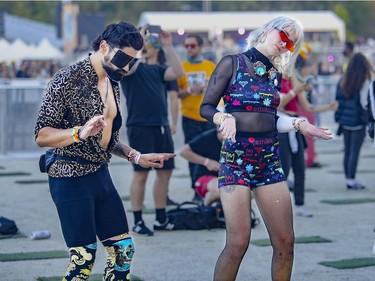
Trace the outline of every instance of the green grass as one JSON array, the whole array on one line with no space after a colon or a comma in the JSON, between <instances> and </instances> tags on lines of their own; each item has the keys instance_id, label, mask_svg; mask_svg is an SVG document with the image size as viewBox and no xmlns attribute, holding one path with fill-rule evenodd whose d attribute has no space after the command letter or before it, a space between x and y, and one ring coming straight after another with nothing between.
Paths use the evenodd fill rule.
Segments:
<instances>
[{"instance_id":1,"label":"green grass","mask_svg":"<svg viewBox=\"0 0 375 281\"><path fill-rule=\"evenodd\" d=\"M372 258L360 258L346 259L334 261L327 261L319 262L320 265L323 265L328 267L332 267L338 269L348 269L364 267L371 266L375 266L375 257L370 257Z\"/></svg>"},{"instance_id":2,"label":"green grass","mask_svg":"<svg viewBox=\"0 0 375 281\"><path fill-rule=\"evenodd\" d=\"M3 262L15 261L26 260L34 260L49 259L64 258L68 258L69 256L68 252L66 251L42 251L40 252L26 252L16 253L0 254L0 261Z\"/></svg>"},{"instance_id":3,"label":"green grass","mask_svg":"<svg viewBox=\"0 0 375 281\"><path fill-rule=\"evenodd\" d=\"M48 183L48 180L16 180L15 183L20 184L28 185L29 184L43 184Z\"/></svg>"},{"instance_id":4,"label":"green grass","mask_svg":"<svg viewBox=\"0 0 375 281\"><path fill-rule=\"evenodd\" d=\"M32 174L25 172L1 172L0 175L0 177L11 176L28 176Z\"/></svg>"},{"instance_id":5,"label":"green grass","mask_svg":"<svg viewBox=\"0 0 375 281\"><path fill-rule=\"evenodd\" d=\"M375 198L349 198L351 199L346 199L328 200L322 200L319 202L323 203L335 205L339 205L354 204L370 203L375 202Z\"/></svg>"},{"instance_id":6,"label":"green grass","mask_svg":"<svg viewBox=\"0 0 375 281\"><path fill-rule=\"evenodd\" d=\"M330 173L337 174L342 174L345 172L342 170L329 170L326 172ZM361 174L362 172L362 174L367 173L372 173L375 171L371 170L357 170L357 173Z\"/></svg>"},{"instance_id":7,"label":"green grass","mask_svg":"<svg viewBox=\"0 0 375 281\"><path fill-rule=\"evenodd\" d=\"M331 240L324 238L323 238L320 236L306 236L304 237L296 237L295 240L295 244L317 243L328 243L332 242ZM256 240L252 240L251 243L252 244L258 246L264 247L265 246L271 246L270 240L268 239L260 239Z\"/></svg>"}]
</instances>

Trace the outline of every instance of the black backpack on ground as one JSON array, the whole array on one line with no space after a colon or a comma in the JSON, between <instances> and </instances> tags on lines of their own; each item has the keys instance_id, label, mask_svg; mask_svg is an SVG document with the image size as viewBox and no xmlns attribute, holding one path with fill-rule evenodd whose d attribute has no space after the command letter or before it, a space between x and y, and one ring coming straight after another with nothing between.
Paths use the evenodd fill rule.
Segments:
<instances>
[{"instance_id":1,"label":"black backpack on ground","mask_svg":"<svg viewBox=\"0 0 375 281\"><path fill-rule=\"evenodd\" d=\"M18 231L18 229L14 221L7 218L3 217L0 216L0 235L7 235L16 234Z\"/></svg>"},{"instance_id":2,"label":"black backpack on ground","mask_svg":"<svg viewBox=\"0 0 375 281\"><path fill-rule=\"evenodd\" d=\"M224 215L221 203L218 202L210 206L203 206L193 202L186 201L178 205L175 209L167 210L167 217L174 226L173 230L197 230L219 228L225 228L225 222ZM259 223L259 219L255 218L255 214L251 209L251 227L253 228Z\"/></svg>"}]
</instances>

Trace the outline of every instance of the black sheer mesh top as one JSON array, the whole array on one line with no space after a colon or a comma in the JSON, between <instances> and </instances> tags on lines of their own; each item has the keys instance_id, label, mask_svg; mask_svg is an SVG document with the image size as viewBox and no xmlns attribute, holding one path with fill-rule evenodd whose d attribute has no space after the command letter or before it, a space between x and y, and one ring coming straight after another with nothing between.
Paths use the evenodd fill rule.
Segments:
<instances>
[{"instance_id":1,"label":"black sheer mesh top","mask_svg":"<svg viewBox=\"0 0 375 281\"><path fill-rule=\"evenodd\" d=\"M276 130L276 114L280 99L278 91L281 83L281 74L276 71L270 61L262 54L254 48L253 48L244 53L231 56L225 56L218 64L210 79L204 99L202 103L200 112L203 117L212 122L213 122L213 115L218 111L216 108L221 98L223 98L225 107L225 112L231 113L236 119L236 125L237 131L250 132L271 132Z\"/></svg>"}]
</instances>

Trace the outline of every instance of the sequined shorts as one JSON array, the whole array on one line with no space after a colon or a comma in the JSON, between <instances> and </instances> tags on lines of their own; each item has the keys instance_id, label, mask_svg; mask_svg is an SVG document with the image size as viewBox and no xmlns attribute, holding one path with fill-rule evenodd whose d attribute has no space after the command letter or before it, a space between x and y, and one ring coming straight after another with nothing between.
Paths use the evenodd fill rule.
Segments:
<instances>
[{"instance_id":1,"label":"sequined shorts","mask_svg":"<svg viewBox=\"0 0 375 281\"><path fill-rule=\"evenodd\" d=\"M258 133L236 132L236 142L234 143L230 140L225 140L223 143L220 156L220 165L218 181L219 188L224 186L233 185L242 185L247 186L252 189L262 186L272 184L279 182L285 181L285 177L281 165L279 155L279 142L276 132L266 133Z\"/></svg>"}]
</instances>

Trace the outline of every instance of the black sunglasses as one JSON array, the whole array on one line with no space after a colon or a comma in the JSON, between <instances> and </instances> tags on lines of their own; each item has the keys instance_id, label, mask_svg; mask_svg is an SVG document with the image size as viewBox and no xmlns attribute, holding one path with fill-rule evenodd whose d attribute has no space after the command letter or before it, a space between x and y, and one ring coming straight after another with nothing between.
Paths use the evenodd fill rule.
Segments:
<instances>
[{"instance_id":1,"label":"black sunglasses","mask_svg":"<svg viewBox=\"0 0 375 281\"><path fill-rule=\"evenodd\" d=\"M121 69L122 69L129 64L132 65L129 67L133 66L138 59L127 54L120 50L117 50L114 56L111 60L110 62L117 67ZM108 43L108 44L114 51L114 48Z\"/></svg>"}]
</instances>

